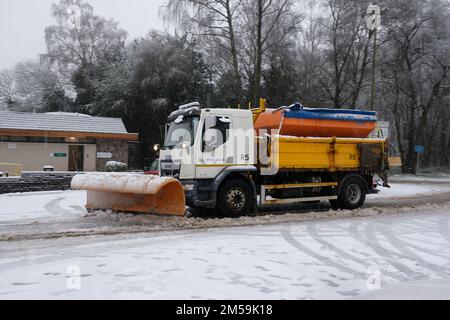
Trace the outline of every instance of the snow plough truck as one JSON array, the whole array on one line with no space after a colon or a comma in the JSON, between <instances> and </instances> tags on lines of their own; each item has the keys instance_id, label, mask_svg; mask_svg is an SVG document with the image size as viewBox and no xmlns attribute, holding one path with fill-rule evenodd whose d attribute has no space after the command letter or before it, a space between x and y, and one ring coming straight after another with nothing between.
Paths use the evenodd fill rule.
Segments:
<instances>
[{"instance_id":1,"label":"snow plough truck","mask_svg":"<svg viewBox=\"0 0 450 320\"><path fill-rule=\"evenodd\" d=\"M184 215L187 207L213 209L227 216L239 216L249 214L263 205L309 202L329 201L334 209L355 209L363 206L367 194L378 192L377 185L388 187L388 141L377 129L376 112L356 110L304 108L300 103L276 109L266 108L266 101L261 99L259 108L250 110L202 108L198 103L183 105L168 117L164 144L160 152L160 176L129 174L91 173L75 176L71 187L88 191L88 209L111 209L116 211Z\"/></svg>"}]
</instances>

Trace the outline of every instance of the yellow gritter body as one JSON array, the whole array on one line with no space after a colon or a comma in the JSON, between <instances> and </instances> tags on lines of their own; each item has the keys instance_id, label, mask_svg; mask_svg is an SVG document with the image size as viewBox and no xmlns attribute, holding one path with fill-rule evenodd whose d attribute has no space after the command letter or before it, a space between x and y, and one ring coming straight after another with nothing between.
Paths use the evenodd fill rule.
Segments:
<instances>
[{"instance_id":1,"label":"yellow gritter body","mask_svg":"<svg viewBox=\"0 0 450 320\"><path fill-rule=\"evenodd\" d=\"M385 159L385 139L379 139L337 138L308 138L284 136L272 136L272 148L270 157L271 161L270 165L274 165L280 170L284 170L307 171L311 170L318 171L349 171L365 169L370 170L380 166ZM360 161L364 156L366 157L364 161Z\"/></svg>"}]
</instances>

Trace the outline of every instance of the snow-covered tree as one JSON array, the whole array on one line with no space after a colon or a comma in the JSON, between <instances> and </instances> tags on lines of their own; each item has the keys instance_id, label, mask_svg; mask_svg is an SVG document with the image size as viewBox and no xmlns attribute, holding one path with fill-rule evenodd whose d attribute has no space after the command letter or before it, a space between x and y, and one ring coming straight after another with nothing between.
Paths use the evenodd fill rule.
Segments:
<instances>
[{"instance_id":1,"label":"snow-covered tree","mask_svg":"<svg viewBox=\"0 0 450 320\"><path fill-rule=\"evenodd\" d=\"M72 75L72 81L76 88L77 94L77 103L80 107L79 111L89 111L88 105L93 102L95 95L95 86L93 82L102 77L102 71L109 65L123 58L125 42L127 33L118 27L118 23L113 20L108 20L95 14L92 6L80 0L62 0L57 4L52 4L52 16L56 19L56 24L46 28L45 32L49 59L58 64L61 68Z\"/></svg>"},{"instance_id":2,"label":"snow-covered tree","mask_svg":"<svg viewBox=\"0 0 450 320\"><path fill-rule=\"evenodd\" d=\"M0 72L0 97L2 105L3 106L10 106L14 105L17 101L18 97L17 96L17 92L14 74L15 73L11 70L4 70Z\"/></svg>"},{"instance_id":3,"label":"snow-covered tree","mask_svg":"<svg viewBox=\"0 0 450 320\"><path fill-rule=\"evenodd\" d=\"M385 95L385 108L392 114L396 130L397 141L403 160L405 172L415 172L417 155L415 151L415 145L424 145L427 149L427 153L423 160L429 162L433 159L436 166L449 160L450 132L448 128L448 121L450 117L449 93L450 75L450 6L448 2L439 0L417 1L408 1L387 1L386 4L389 8L386 18L386 22L388 26L386 44L382 47L383 51L381 69Z\"/></svg>"},{"instance_id":4,"label":"snow-covered tree","mask_svg":"<svg viewBox=\"0 0 450 320\"><path fill-rule=\"evenodd\" d=\"M20 105L20 110L37 112L56 111L67 110L69 107L69 99L65 93L64 86L56 70L53 70L50 64L44 62L30 61L17 64L14 71L15 75L15 79Z\"/></svg>"}]
</instances>

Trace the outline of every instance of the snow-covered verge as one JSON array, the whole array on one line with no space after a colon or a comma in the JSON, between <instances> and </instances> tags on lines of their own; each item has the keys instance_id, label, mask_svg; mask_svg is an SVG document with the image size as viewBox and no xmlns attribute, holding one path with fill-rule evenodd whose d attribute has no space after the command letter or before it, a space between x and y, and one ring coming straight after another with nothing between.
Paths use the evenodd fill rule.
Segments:
<instances>
[{"instance_id":1,"label":"snow-covered verge","mask_svg":"<svg viewBox=\"0 0 450 320\"><path fill-rule=\"evenodd\" d=\"M139 227L143 231L157 231L197 229L207 229L225 227L237 227L300 222L329 219L336 219L354 217L364 217L381 215L398 214L414 211L450 210L450 198L448 203L436 205L432 204L428 204L419 206L395 207L385 208L376 207L372 208L364 208L356 210L339 210L313 211L301 213L267 214L256 216L245 216L237 218L185 218L173 217L167 218L142 215L116 214L116 213L98 211L91 214L93 215L102 215L112 219L129 223L132 222L137 226L136 232L139 232Z\"/></svg>"},{"instance_id":2,"label":"snow-covered verge","mask_svg":"<svg viewBox=\"0 0 450 320\"><path fill-rule=\"evenodd\" d=\"M29 220L39 221L58 218L66 219L79 218L85 215L87 212L84 208L86 201L86 193L83 191L47 191L45 192L34 192L26 193L0 194L0 223L16 223L25 222Z\"/></svg>"},{"instance_id":3,"label":"snow-covered verge","mask_svg":"<svg viewBox=\"0 0 450 320\"><path fill-rule=\"evenodd\" d=\"M408 182L412 181L414 182L437 183L450 183L450 173L442 172L435 172L431 173L421 173L420 175L404 174L398 174L390 175L389 177L390 181L397 182Z\"/></svg>"},{"instance_id":4,"label":"snow-covered verge","mask_svg":"<svg viewBox=\"0 0 450 320\"><path fill-rule=\"evenodd\" d=\"M266 226L245 227L172 233L59 239L3 243L0 251L0 299L229 299L345 299L363 297L367 294L380 294L386 289L386 298L398 298L398 292L392 291L393 286L430 292L429 284L416 283L411 287L411 281L439 279L448 279L450 248L450 217L448 209L428 210L410 208L407 214L375 216L351 219L321 220L302 223L289 223ZM448 291L440 290L438 294L422 297L450 299Z\"/></svg>"},{"instance_id":5,"label":"snow-covered verge","mask_svg":"<svg viewBox=\"0 0 450 320\"><path fill-rule=\"evenodd\" d=\"M448 184L425 184L403 183L397 183L399 182L390 183L391 188L378 187L380 192L378 194L368 195L366 199L388 199L413 196L428 195L450 191L450 179Z\"/></svg>"}]
</instances>

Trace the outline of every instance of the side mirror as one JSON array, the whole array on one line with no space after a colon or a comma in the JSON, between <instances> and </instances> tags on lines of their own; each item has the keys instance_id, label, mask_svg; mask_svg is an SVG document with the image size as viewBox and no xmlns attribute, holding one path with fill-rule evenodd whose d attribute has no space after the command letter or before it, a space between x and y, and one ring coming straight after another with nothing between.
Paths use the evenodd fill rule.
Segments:
<instances>
[{"instance_id":1,"label":"side mirror","mask_svg":"<svg viewBox=\"0 0 450 320\"><path fill-rule=\"evenodd\" d=\"M191 143L187 141L184 141L181 146L183 150L184 149L189 149L187 148L191 147Z\"/></svg>"}]
</instances>

